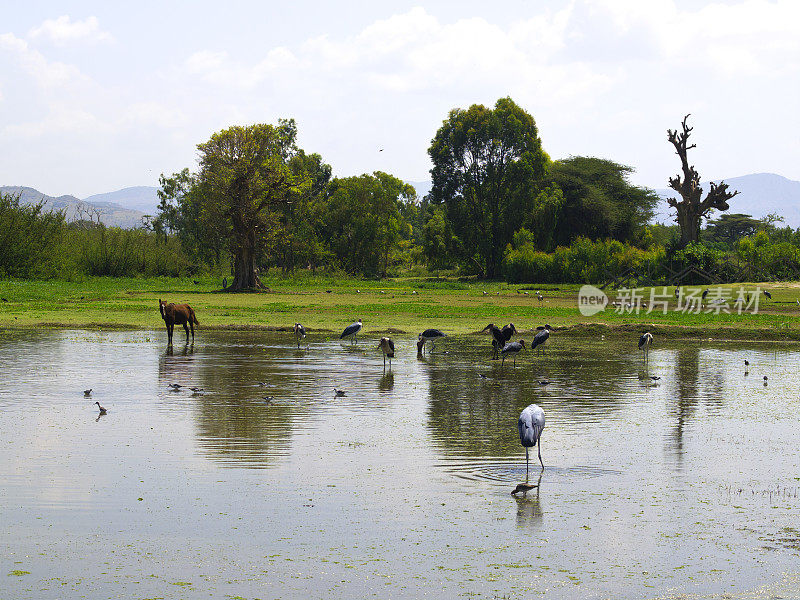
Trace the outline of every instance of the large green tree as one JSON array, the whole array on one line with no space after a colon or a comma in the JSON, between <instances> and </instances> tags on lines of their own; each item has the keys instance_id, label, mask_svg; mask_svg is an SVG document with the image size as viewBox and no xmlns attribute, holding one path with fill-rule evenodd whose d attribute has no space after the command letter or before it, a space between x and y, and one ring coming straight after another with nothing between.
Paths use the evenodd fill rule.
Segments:
<instances>
[{"instance_id":1,"label":"large green tree","mask_svg":"<svg viewBox=\"0 0 800 600\"><path fill-rule=\"evenodd\" d=\"M185 171L168 178L162 178L162 210L159 216L167 223L171 218L186 230L195 228L200 236L223 239L227 242L233 264L233 280L228 289L232 291L260 289L264 287L257 274L256 264L276 223L274 208L301 196L311 188L312 182L302 168L298 168L296 140L297 129L294 120L279 120L277 125L259 124L248 126L235 126L213 134L208 141L197 146L199 153L199 170L195 175ZM178 198L181 215L173 215L166 209L171 198Z\"/></svg>"},{"instance_id":2,"label":"large green tree","mask_svg":"<svg viewBox=\"0 0 800 600\"><path fill-rule=\"evenodd\" d=\"M610 238L629 243L639 243L646 226L652 218L659 197L653 190L632 185L627 179L634 169L609 160L592 157L578 156L556 161L550 167L553 181L563 192L563 202L559 208L554 237L555 244L567 246L579 236L594 239Z\"/></svg>"},{"instance_id":3,"label":"large green tree","mask_svg":"<svg viewBox=\"0 0 800 600\"><path fill-rule=\"evenodd\" d=\"M473 104L469 109L453 109L436 134L428 151L433 163L431 203L445 205L447 218L458 243L460 259L475 268L483 276L493 278L499 274L505 247L533 207L534 200L545 186L549 158L543 150L534 118L509 98L500 98L493 108Z\"/></svg>"},{"instance_id":4,"label":"large green tree","mask_svg":"<svg viewBox=\"0 0 800 600\"><path fill-rule=\"evenodd\" d=\"M412 202L416 199L416 192L412 186L384 172L376 172L371 175L365 175L336 179L330 183L330 194L324 209L323 238L327 240L333 253L339 262L348 272L372 275L386 275L392 255L398 250L401 240L411 236L410 226L404 217L404 204Z\"/></svg>"}]
</instances>

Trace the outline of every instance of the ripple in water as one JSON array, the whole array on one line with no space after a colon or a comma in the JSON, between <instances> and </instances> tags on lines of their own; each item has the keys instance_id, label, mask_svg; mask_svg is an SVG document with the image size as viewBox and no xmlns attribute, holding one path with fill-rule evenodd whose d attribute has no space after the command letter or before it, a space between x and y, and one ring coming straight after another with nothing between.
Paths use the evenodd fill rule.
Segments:
<instances>
[{"instance_id":1,"label":"ripple in water","mask_svg":"<svg viewBox=\"0 0 800 600\"><path fill-rule=\"evenodd\" d=\"M501 458L489 458L485 459L471 459L467 461L443 461L436 465L458 478L472 481L483 481L506 485L517 482L526 475L525 463L518 460L512 460ZM544 474L554 481L571 482L582 479L619 475L621 471L585 465L578 465L571 467L545 466ZM541 467L531 462L530 475L537 476L541 471Z\"/></svg>"}]
</instances>

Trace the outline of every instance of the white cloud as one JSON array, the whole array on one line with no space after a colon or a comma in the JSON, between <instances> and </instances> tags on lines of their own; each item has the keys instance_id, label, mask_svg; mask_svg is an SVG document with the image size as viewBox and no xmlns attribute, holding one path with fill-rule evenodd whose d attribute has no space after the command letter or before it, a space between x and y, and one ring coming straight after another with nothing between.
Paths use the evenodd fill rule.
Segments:
<instances>
[{"instance_id":1,"label":"white cloud","mask_svg":"<svg viewBox=\"0 0 800 600\"><path fill-rule=\"evenodd\" d=\"M9 55L26 74L36 80L39 85L46 88L61 86L69 82L84 79L79 70L75 66L56 61L48 61L39 51L32 49L26 41L10 33L0 34L0 51Z\"/></svg>"},{"instance_id":2,"label":"white cloud","mask_svg":"<svg viewBox=\"0 0 800 600\"><path fill-rule=\"evenodd\" d=\"M57 18L45 20L40 26L30 30L30 39L44 38L56 44L61 45L79 41L92 43L108 41L113 39L110 33L101 30L98 19L93 15L82 21L72 21L68 15L63 15Z\"/></svg>"}]
</instances>

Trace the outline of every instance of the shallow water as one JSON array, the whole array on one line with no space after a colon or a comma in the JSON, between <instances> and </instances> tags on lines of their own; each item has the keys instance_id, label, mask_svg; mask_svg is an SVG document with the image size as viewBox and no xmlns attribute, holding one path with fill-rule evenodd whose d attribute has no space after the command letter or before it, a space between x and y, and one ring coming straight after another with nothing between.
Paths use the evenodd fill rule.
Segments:
<instances>
[{"instance_id":1,"label":"shallow water","mask_svg":"<svg viewBox=\"0 0 800 600\"><path fill-rule=\"evenodd\" d=\"M527 351L501 368L485 338L456 338L440 341L434 354L418 359L413 338L396 338L397 357L386 371L376 340L362 340L356 346L311 335L299 351L290 334L199 332L196 345L165 352L165 332L1 331L0 336L0 513L3 525L0 598L124 597L361 598L521 598L800 597L800 392L798 347L780 344L658 343L645 365L634 341L554 339L542 357ZM529 482L540 486L516 499L509 492L525 478L525 455L516 434L519 411L533 401L544 407L547 421L542 440L543 473L532 451ZM200 394L167 388L172 383L205 388ZM347 390L346 397L334 398L333 387ZM95 400L109 410L99 419Z\"/></svg>"}]
</instances>

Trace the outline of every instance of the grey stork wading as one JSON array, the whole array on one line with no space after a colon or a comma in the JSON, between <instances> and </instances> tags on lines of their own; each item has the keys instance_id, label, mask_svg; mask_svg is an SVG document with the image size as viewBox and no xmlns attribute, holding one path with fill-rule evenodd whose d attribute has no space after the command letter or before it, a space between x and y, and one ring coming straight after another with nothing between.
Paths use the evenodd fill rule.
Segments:
<instances>
[{"instance_id":1,"label":"grey stork wading","mask_svg":"<svg viewBox=\"0 0 800 600\"><path fill-rule=\"evenodd\" d=\"M424 346L426 342L431 341L431 350L435 349L435 341L446 336L441 330L430 328L419 334L417 343L418 353L423 355L424 351Z\"/></svg>"},{"instance_id":2,"label":"grey stork wading","mask_svg":"<svg viewBox=\"0 0 800 600\"><path fill-rule=\"evenodd\" d=\"M296 338L298 350L300 347L300 341L306 337L306 332L303 326L299 323L295 323L293 331L294 331Z\"/></svg>"},{"instance_id":3,"label":"grey stork wading","mask_svg":"<svg viewBox=\"0 0 800 600\"><path fill-rule=\"evenodd\" d=\"M550 325L546 323L546 325L537 327L538 333L534 337L533 341L530 348L532 350L537 347L540 349L537 351L543 351L545 345L549 339L552 329Z\"/></svg>"},{"instance_id":4,"label":"grey stork wading","mask_svg":"<svg viewBox=\"0 0 800 600\"><path fill-rule=\"evenodd\" d=\"M352 340L357 344L357 336L358 332L362 329L362 322L360 318L357 321L346 327L340 336L340 339L343 339L347 337L352 336Z\"/></svg>"},{"instance_id":5,"label":"grey stork wading","mask_svg":"<svg viewBox=\"0 0 800 600\"><path fill-rule=\"evenodd\" d=\"M515 366L515 360L516 356L521 350L525 348L525 341L521 339L515 342L510 342L503 347L501 351L502 359L501 368L504 363L505 357L509 354L513 355L514 359L514 368Z\"/></svg>"},{"instance_id":6,"label":"grey stork wading","mask_svg":"<svg viewBox=\"0 0 800 600\"><path fill-rule=\"evenodd\" d=\"M383 354L384 362L384 370L386 365L386 358L389 357L389 365L391 370L391 360L394 356L395 352L395 348L394 343L392 339L387 337L381 337L378 347L382 350Z\"/></svg>"},{"instance_id":7,"label":"grey stork wading","mask_svg":"<svg viewBox=\"0 0 800 600\"><path fill-rule=\"evenodd\" d=\"M653 340L653 336L650 332L646 332L640 336L638 344L638 348L644 352L645 361L649 360L649 349Z\"/></svg>"},{"instance_id":8,"label":"grey stork wading","mask_svg":"<svg viewBox=\"0 0 800 600\"><path fill-rule=\"evenodd\" d=\"M520 444L526 449L526 478L529 471L529 448L533 447L538 445L538 455L543 470L544 468L543 462L541 456L541 449L540 438L545 425L545 417L543 409L535 404L531 404L521 412L518 423Z\"/></svg>"}]
</instances>

